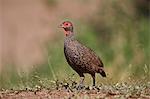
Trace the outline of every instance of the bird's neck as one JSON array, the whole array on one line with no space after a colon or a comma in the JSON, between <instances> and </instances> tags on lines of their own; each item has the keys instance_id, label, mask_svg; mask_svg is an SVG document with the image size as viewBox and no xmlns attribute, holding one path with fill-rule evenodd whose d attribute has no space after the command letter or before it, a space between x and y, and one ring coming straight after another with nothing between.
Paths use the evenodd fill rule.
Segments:
<instances>
[{"instance_id":1,"label":"bird's neck","mask_svg":"<svg viewBox=\"0 0 150 99\"><path fill-rule=\"evenodd\" d=\"M74 36L74 32L69 30L64 30L65 38L73 38Z\"/></svg>"},{"instance_id":2,"label":"bird's neck","mask_svg":"<svg viewBox=\"0 0 150 99\"><path fill-rule=\"evenodd\" d=\"M65 35L65 39L64 42L67 43L71 42L71 41L75 40L74 35L74 33L70 31L67 31L67 35Z\"/></svg>"}]
</instances>

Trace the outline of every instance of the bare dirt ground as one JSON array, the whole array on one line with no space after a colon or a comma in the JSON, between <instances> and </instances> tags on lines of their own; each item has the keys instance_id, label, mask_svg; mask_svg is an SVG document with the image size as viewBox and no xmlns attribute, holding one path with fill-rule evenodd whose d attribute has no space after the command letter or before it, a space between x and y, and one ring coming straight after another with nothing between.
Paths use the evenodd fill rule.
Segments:
<instances>
[{"instance_id":1,"label":"bare dirt ground","mask_svg":"<svg viewBox=\"0 0 150 99\"><path fill-rule=\"evenodd\" d=\"M91 99L96 98L100 99L98 98L125 98L134 99L138 98L145 99L150 99L150 96L142 94L136 94L138 93L132 94L123 94L118 91L119 92L105 92L94 90L88 90L87 92L87 90L79 92L72 92L68 90L50 90L42 89L44 90L34 91L12 91L0 92L0 99L57 99L68 98L66 99L73 98L89 98ZM144 91L148 91L148 89L147 89Z\"/></svg>"},{"instance_id":2,"label":"bare dirt ground","mask_svg":"<svg viewBox=\"0 0 150 99\"><path fill-rule=\"evenodd\" d=\"M61 84L61 86L53 88L39 88L41 87L34 89L27 88L24 90L1 90L0 93L0 99L65 99L63 98L68 99L93 99L98 98L96 99L101 99L105 98L110 99L118 98L118 99L122 98L132 99L138 99L136 98L143 99L150 99L150 86L146 84L147 85L129 85L125 84L121 83L123 84L109 85L102 85L98 87L83 87L83 89L79 90L77 90L77 87L71 85L71 86L67 84Z\"/></svg>"}]
</instances>

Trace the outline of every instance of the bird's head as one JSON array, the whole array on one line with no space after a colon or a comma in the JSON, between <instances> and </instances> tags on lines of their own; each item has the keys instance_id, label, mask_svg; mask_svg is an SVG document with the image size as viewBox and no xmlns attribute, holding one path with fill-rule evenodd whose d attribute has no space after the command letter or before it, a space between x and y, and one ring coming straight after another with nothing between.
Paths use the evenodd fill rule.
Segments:
<instances>
[{"instance_id":1,"label":"bird's head","mask_svg":"<svg viewBox=\"0 0 150 99\"><path fill-rule=\"evenodd\" d=\"M59 27L64 29L65 33L66 37L67 36L72 33L73 33L73 24L69 21L63 21L65 22L61 23Z\"/></svg>"}]
</instances>

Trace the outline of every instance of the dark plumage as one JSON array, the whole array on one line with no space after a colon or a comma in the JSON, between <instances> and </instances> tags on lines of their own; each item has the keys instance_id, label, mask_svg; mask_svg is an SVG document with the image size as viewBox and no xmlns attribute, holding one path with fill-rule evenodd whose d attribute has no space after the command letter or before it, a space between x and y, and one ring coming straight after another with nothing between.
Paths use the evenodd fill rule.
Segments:
<instances>
[{"instance_id":1,"label":"dark plumage","mask_svg":"<svg viewBox=\"0 0 150 99\"><path fill-rule=\"evenodd\" d=\"M101 77L106 77L106 73L105 75L103 64L99 57L89 48L85 46L78 41L74 38L73 25L71 22L67 21L63 22L60 26L61 27L64 29L65 36L64 45L64 53L67 61L70 66L78 73L81 78L80 86L83 82L84 78L84 73L88 73L91 74L91 75L93 79L93 86L95 86L95 73L99 73L103 76Z\"/></svg>"}]
</instances>

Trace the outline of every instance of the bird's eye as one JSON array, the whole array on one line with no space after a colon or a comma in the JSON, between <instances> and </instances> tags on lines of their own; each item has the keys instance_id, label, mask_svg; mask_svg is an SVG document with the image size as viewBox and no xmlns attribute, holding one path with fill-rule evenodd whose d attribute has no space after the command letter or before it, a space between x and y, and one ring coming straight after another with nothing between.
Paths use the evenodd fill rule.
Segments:
<instances>
[{"instance_id":1,"label":"bird's eye","mask_svg":"<svg viewBox=\"0 0 150 99\"><path fill-rule=\"evenodd\" d=\"M64 24L67 25L68 25L68 23Z\"/></svg>"}]
</instances>

